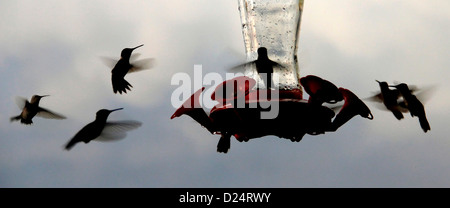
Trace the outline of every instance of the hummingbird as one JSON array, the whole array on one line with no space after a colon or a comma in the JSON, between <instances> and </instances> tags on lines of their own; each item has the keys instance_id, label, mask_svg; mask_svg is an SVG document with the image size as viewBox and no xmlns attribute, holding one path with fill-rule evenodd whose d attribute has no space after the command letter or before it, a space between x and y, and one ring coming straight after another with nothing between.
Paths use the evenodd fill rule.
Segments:
<instances>
[{"instance_id":1,"label":"hummingbird","mask_svg":"<svg viewBox=\"0 0 450 208\"><path fill-rule=\"evenodd\" d=\"M236 69L244 67L249 65L250 64L255 64L256 68L257 71L264 83L267 89L270 89L272 86L272 75L274 71L273 68L275 67L279 67L284 68L282 65L269 59L268 54L267 48L263 47L261 47L257 49L258 56L257 60L247 63L234 67L232 69Z\"/></svg>"},{"instance_id":2,"label":"hummingbird","mask_svg":"<svg viewBox=\"0 0 450 208\"><path fill-rule=\"evenodd\" d=\"M121 57L113 67L111 74L112 74L111 78L113 90L114 94L118 92L121 94L131 90L132 85L127 81L123 78L129 73L136 72L141 70L150 68L152 66L147 63L151 63L154 59L144 59L130 64L130 58L132 58L132 52L136 49L143 46L143 44L133 48L126 48L121 51ZM107 63L108 66L112 64ZM105 60L105 64L108 60Z\"/></svg>"},{"instance_id":3,"label":"hummingbird","mask_svg":"<svg viewBox=\"0 0 450 208\"><path fill-rule=\"evenodd\" d=\"M401 83L401 84L393 86L399 90L401 94L404 99L403 105L408 109L412 117L418 116L420 125L424 132L426 132L431 129L428 120L427 121L425 110L423 105L416 96L412 94L407 84L403 83Z\"/></svg>"},{"instance_id":4,"label":"hummingbird","mask_svg":"<svg viewBox=\"0 0 450 208\"><path fill-rule=\"evenodd\" d=\"M312 75L308 75L308 76L301 78L300 81L306 92L310 95L308 103L314 104L321 105L325 102L333 104L343 100L344 98L342 94L334 84L327 80L325 80L317 76Z\"/></svg>"},{"instance_id":5,"label":"hummingbird","mask_svg":"<svg viewBox=\"0 0 450 208\"><path fill-rule=\"evenodd\" d=\"M377 95L373 96L375 97L382 101L386 108L391 111L398 120L400 120L404 118L402 111L403 112L407 112L407 109L401 106L398 100L400 97L400 91L397 89L391 90L388 85L387 82L381 82L377 80L375 81L379 83L379 84L381 92Z\"/></svg>"},{"instance_id":6,"label":"hummingbird","mask_svg":"<svg viewBox=\"0 0 450 208\"><path fill-rule=\"evenodd\" d=\"M33 95L29 103L25 98L16 97L16 101L17 105L22 109L22 111L20 115L9 118L11 122L18 120L23 124L25 124L29 125L33 123L31 119L35 116L52 119L63 119L67 118L63 116L55 113L39 106L39 105L41 98L49 96L50 95L42 95L44 96L37 95Z\"/></svg>"},{"instance_id":7,"label":"hummingbird","mask_svg":"<svg viewBox=\"0 0 450 208\"><path fill-rule=\"evenodd\" d=\"M80 142L89 143L90 141L95 139L99 141L112 141L124 138L126 136L125 132L140 127L143 123L136 121L129 121L107 122L108 115L113 112L118 110L122 110L124 108L119 108L114 110L102 109L97 111L95 120L85 126L79 131L76 134L65 146L65 150L70 150L76 143Z\"/></svg>"}]
</instances>

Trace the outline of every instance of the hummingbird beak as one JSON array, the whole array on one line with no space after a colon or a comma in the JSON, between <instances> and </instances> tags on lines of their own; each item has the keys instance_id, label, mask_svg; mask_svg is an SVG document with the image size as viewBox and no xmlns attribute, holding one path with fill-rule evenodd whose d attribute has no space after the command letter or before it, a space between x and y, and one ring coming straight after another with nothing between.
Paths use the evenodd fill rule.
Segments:
<instances>
[{"instance_id":1,"label":"hummingbird beak","mask_svg":"<svg viewBox=\"0 0 450 208\"><path fill-rule=\"evenodd\" d=\"M110 110L110 112L119 111L117 110L122 110L124 108L120 108L116 109Z\"/></svg>"},{"instance_id":2,"label":"hummingbird beak","mask_svg":"<svg viewBox=\"0 0 450 208\"><path fill-rule=\"evenodd\" d=\"M381 83L380 81L376 80L375 79L376 82Z\"/></svg>"},{"instance_id":3,"label":"hummingbird beak","mask_svg":"<svg viewBox=\"0 0 450 208\"><path fill-rule=\"evenodd\" d=\"M132 50L134 50L140 47L144 46L144 44L143 44L141 45L140 45L136 47L132 48Z\"/></svg>"},{"instance_id":4,"label":"hummingbird beak","mask_svg":"<svg viewBox=\"0 0 450 208\"><path fill-rule=\"evenodd\" d=\"M42 98L42 97L46 97L51 95L41 95L43 96L38 96Z\"/></svg>"}]
</instances>

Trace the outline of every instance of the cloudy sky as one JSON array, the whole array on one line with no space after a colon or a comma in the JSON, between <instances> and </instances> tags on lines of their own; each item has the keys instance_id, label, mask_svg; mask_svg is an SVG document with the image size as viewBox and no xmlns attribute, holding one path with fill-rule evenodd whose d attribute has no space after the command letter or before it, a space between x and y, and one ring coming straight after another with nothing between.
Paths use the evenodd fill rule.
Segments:
<instances>
[{"instance_id":1,"label":"cloudy sky","mask_svg":"<svg viewBox=\"0 0 450 208\"><path fill-rule=\"evenodd\" d=\"M213 72L225 74L227 68L244 61L244 46L237 0L192 0L186 1L136 0L93 1L71 0L9 0L0 2L0 165L0 187L450 187L450 144L448 122L450 114L450 102L448 98L450 70L450 2L446 0L420 1L381 0L373 1L345 0L306 0L302 17L299 57L302 76L313 74L328 79L340 87L348 88L362 98L370 96L379 89L375 79L391 82L403 82L421 87L435 86L435 90L425 106L431 129L427 134L422 131L417 119L405 114L405 120L397 121L389 112L381 110L374 103L366 102L376 118L371 121L357 116L336 132L318 136L306 135L300 144L270 136L241 143L232 138L231 149L228 154L218 154L216 148L219 136L210 134L188 116L169 120L175 109L171 104L170 95L177 87L170 84L172 76L179 72L193 74L195 64L202 64L204 73ZM111 114L109 120L137 120L143 123L142 127L129 132L124 140L108 143L95 142L78 144L70 152L63 150L63 146L84 125L94 120L96 111L103 108L111 109L120 107L125 109ZM155 58L156 64L153 69L129 75L125 78L135 87L126 95L113 95L110 80L110 70L99 57L118 57L123 48L141 45L145 46L135 50L144 58ZM10 123L9 118L20 113L14 101L16 96L29 98L36 93L52 95L42 99L41 106L67 116L66 120L50 120L36 117L32 126Z\"/></svg>"}]
</instances>

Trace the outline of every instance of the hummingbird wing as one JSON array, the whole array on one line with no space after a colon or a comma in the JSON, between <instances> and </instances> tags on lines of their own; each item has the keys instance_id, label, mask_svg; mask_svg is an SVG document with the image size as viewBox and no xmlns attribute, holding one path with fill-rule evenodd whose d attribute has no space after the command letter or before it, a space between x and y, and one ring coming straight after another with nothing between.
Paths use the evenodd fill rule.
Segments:
<instances>
[{"instance_id":1,"label":"hummingbird wing","mask_svg":"<svg viewBox=\"0 0 450 208\"><path fill-rule=\"evenodd\" d=\"M114 67L118 61L119 60L115 58L100 56L102 57L99 57L102 62L110 69L114 68Z\"/></svg>"},{"instance_id":2,"label":"hummingbird wing","mask_svg":"<svg viewBox=\"0 0 450 208\"><path fill-rule=\"evenodd\" d=\"M242 64L233 67L228 71L240 71L242 72L246 70L246 68L254 66L257 67L255 66L256 62L257 61L254 61L250 62ZM276 62L270 60L270 62L269 62L272 67L277 67L282 69L286 68L285 66Z\"/></svg>"},{"instance_id":3,"label":"hummingbird wing","mask_svg":"<svg viewBox=\"0 0 450 208\"><path fill-rule=\"evenodd\" d=\"M114 68L114 67L119 60L119 59L111 57L101 56L99 57L102 62L111 69ZM130 61L135 60L140 56L140 53L135 53L130 56Z\"/></svg>"},{"instance_id":4,"label":"hummingbird wing","mask_svg":"<svg viewBox=\"0 0 450 208\"><path fill-rule=\"evenodd\" d=\"M133 61L132 66L133 66L129 71L128 73L131 73L140 71L152 68L155 64L155 59L153 58L146 58L148 59L144 59L137 61Z\"/></svg>"},{"instance_id":5,"label":"hummingbird wing","mask_svg":"<svg viewBox=\"0 0 450 208\"><path fill-rule=\"evenodd\" d=\"M58 114L44 108L39 107L38 111L39 112L35 115L43 118L52 119L66 119L66 117L62 115Z\"/></svg>"},{"instance_id":6,"label":"hummingbird wing","mask_svg":"<svg viewBox=\"0 0 450 208\"><path fill-rule=\"evenodd\" d=\"M131 54L130 58L130 62L133 62L137 60L137 57L138 59L141 54L139 53L134 53L132 54Z\"/></svg>"},{"instance_id":7,"label":"hummingbird wing","mask_svg":"<svg viewBox=\"0 0 450 208\"><path fill-rule=\"evenodd\" d=\"M283 65L277 62L271 61L270 59L270 62L273 68L274 67L277 67L283 69L287 68Z\"/></svg>"},{"instance_id":8,"label":"hummingbird wing","mask_svg":"<svg viewBox=\"0 0 450 208\"><path fill-rule=\"evenodd\" d=\"M384 98L383 97L382 93L381 92L379 93L374 95L370 97L365 98L362 100L372 101L370 102L375 102L375 104L373 106L380 110L386 111L390 111L390 110L386 108L386 107L383 103ZM408 112L408 109L404 106L404 102L403 99L399 99L401 95L398 90L395 90L396 93L399 100L397 100L398 104L397 109L402 112L404 113Z\"/></svg>"},{"instance_id":9,"label":"hummingbird wing","mask_svg":"<svg viewBox=\"0 0 450 208\"><path fill-rule=\"evenodd\" d=\"M414 91L418 91L419 89L420 88L415 85L409 85L408 83L408 87L410 90L412 94ZM397 81L393 81L393 82L394 85L398 85L402 83L403 82Z\"/></svg>"},{"instance_id":10,"label":"hummingbird wing","mask_svg":"<svg viewBox=\"0 0 450 208\"><path fill-rule=\"evenodd\" d=\"M245 72L246 68L251 67L255 64L255 61L251 61L253 62L250 62L238 65L233 67L228 70L228 71L241 72Z\"/></svg>"},{"instance_id":11,"label":"hummingbird wing","mask_svg":"<svg viewBox=\"0 0 450 208\"><path fill-rule=\"evenodd\" d=\"M142 124L141 122L137 121L133 121L129 120L131 121L125 121L107 122L102 132L98 138L95 140L105 142L112 141L116 141L122 139L126 137L126 132L137 128L141 126Z\"/></svg>"},{"instance_id":12,"label":"hummingbird wing","mask_svg":"<svg viewBox=\"0 0 450 208\"><path fill-rule=\"evenodd\" d=\"M421 89L421 90L414 94L419 100L423 104L425 104L433 95L436 90L436 86L429 86Z\"/></svg>"},{"instance_id":13,"label":"hummingbird wing","mask_svg":"<svg viewBox=\"0 0 450 208\"><path fill-rule=\"evenodd\" d=\"M373 96L362 99L365 100L374 102L378 102L383 103L383 98L384 100L382 93L380 92L378 93L373 95Z\"/></svg>"},{"instance_id":14,"label":"hummingbird wing","mask_svg":"<svg viewBox=\"0 0 450 208\"><path fill-rule=\"evenodd\" d=\"M374 95L370 97L365 98L362 100L365 100L373 102L378 102L383 103L384 99L383 94L380 92L379 92ZM397 100L401 98L401 95L399 90L390 90L390 93L397 98Z\"/></svg>"},{"instance_id":15,"label":"hummingbird wing","mask_svg":"<svg viewBox=\"0 0 450 208\"><path fill-rule=\"evenodd\" d=\"M25 106L28 101L27 100L27 99L22 97L16 96L15 98L15 102L16 104L19 108L21 111Z\"/></svg>"}]
</instances>

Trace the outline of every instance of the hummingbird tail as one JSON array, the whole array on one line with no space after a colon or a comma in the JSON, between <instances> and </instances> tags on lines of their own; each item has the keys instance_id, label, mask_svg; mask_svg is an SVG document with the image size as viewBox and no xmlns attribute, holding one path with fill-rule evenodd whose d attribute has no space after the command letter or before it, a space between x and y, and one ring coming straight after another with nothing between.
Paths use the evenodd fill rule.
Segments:
<instances>
[{"instance_id":1,"label":"hummingbird tail","mask_svg":"<svg viewBox=\"0 0 450 208\"><path fill-rule=\"evenodd\" d=\"M422 129L423 129L424 132L428 132L426 131L431 130L430 126L426 118L424 117L419 117L419 121Z\"/></svg>"},{"instance_id":2,"label":"hummingbird tail","mask_svg":"<svg viewBox=\"0 0 450 208\"><path fill-rule=\"evenodd\" d=\"M397 119L400 120L404 118L403 114L401 113L403 112L397 111L392 111L392 112Z\"/></svg>"},{"instance_id":3,"label":"hummingbird tail","mask_svg":"<svg viewBox=\"0 0 450 208\"><path fill-rule=\"evenodd\" d=\"M124 79L122 78L118 79L114 79L114 77L112 81L113 88L113 92L115 93L119 92L121 94L123 93L127 93L127 90L130 91L132 90L129 88L133 86Z\"/></svg>"},{"instance_id":4,"label":"hummingbird tail","mask_svg":"<svg viewBox=\"0 0 450 208\"><path fill-rule=\"evenodd\" d=\"M21 120L21 118L19 114L18 116L12 117L10 118L10 122L15 122L13 121Z\"/></svg>"},{"instance_id":5,"label":"hummingbird tail","mask_svg":"<svg viewBox=\"0 0 450 208\"><path fill-rule=\"evenodd\" d=\"M32 120L29 118L26 119L22 118L19 114L19 116L12 117L10 118L10 122L14 122L15 121L20 120L21 123L26 125L30 125L33 124Z\"/></svg>"},{"instance_id":6,"label":"hummingbird tail","mask_svg":"<svg viewBox=\"0 0 450 208\"><path fill-rule=\"evenodd\" d=\"M65 147L65 150L69 151L77 142L73 140L70 140Z\"/></svg>"}]
</instances>

